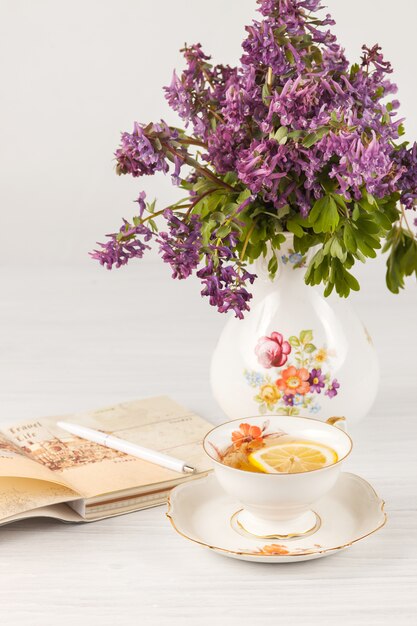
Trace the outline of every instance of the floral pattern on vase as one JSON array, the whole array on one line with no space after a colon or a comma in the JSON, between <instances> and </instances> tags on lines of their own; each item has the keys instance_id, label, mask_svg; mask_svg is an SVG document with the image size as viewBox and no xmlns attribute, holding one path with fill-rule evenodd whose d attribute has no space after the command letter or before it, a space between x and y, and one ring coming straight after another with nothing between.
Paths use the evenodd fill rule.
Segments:
<instances>
[{"instance_id":1,"label":"floral pattern on vase","mask_svg":"<svg viewBox=\"0 0 417 626\"><path fill-rule=\"evenodd\" d=\"M296 253L294 249L290 248L287 254L281 255L281 260L284 265L289 264L294 269L301 269L307 267L307 255L303 255L299 253Z\"/></svg>"},{"instance_id":2,"label":"floral pattern on vase","mask_svg":"<svg viewBox=\"0 0 417 626\"><path fill-rule=\"evenodd\" d=\"M331 399L337 396L340 385L339 381L333 377L329 365L329 360L336 354L325 347L318 348L313 344L314 338L312 330L302 330L298 336L290 336L287 341L280 332L273 332L268 336L260 337L254 350L258 360L264 371L244 370L244 375L248 384L256 390L254 400L258 403L260 414L271 412L281 415L299 415L302 409L312 414L320 412L321 408L319 397L321 393Z\"/></svg>"}]
</instances>

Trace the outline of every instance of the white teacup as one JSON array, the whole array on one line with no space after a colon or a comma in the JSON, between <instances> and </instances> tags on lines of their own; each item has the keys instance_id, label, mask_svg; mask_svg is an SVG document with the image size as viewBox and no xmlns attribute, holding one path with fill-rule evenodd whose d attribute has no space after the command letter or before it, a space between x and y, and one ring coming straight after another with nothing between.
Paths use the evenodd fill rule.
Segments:
<instances>
[{"instance_id":1,"label":"white teacup","mask_svg":"<svg viewBox=\"0 0 417 626\"><path fill-rule=\"evenodd\" d=\"M352 441L345 431L345 418L331 418L325 422L310 418L294 416L257 416L225 423L212 429L206 436L203 442L204 450L213 462L216 477L223 489L242 504L243 509L236 514L236 520L240 527L254 535L266 538L286 538L304 535L318 528L320 521L313 509L314 503L327 493L336 483L343 463L352 450ZM260 473L250 472L228 466L220 461L219 453L226 451L232 443L232 432L239 430L240 422L262 428L267 424L264 434L284 432L294 438L321 443L333 449L337 453L338 461L323 468L301 473Z\"/></svg>"}]
</instances>

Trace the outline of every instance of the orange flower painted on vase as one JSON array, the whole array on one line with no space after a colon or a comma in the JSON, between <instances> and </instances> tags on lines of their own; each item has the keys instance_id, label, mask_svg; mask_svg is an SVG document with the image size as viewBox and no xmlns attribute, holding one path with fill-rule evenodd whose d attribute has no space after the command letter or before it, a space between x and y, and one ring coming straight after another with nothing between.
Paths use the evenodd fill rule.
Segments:
<instances>
[{"instance_id":1,"label":"orange flower painted on vase","mask_svg":"<svg viewBox=\"0 0 417 626\"><path fill-rule=\"evenodd\" d=\"M277 387L287 395L293 395L297 394L304 395L309 392L310 388L309 379L310 375L307 369L303 368L297 369L293 365L281 372L281 378L276 381Z\"/></svg>"},{"instance_id":2,"label":"orange flower painted on vase","mask_svg":"<svg viewBox=\"0 0 417 626\"><path fill-rule=\"evenodd\" d=\"M239 448L242 444L247 443L254 441L260 442L263 441L263 430L259 427L255 425L251 425L247 423L241 423L238 430L232 432L232 441L235 448Z\"/></svg>"}]
</instances>

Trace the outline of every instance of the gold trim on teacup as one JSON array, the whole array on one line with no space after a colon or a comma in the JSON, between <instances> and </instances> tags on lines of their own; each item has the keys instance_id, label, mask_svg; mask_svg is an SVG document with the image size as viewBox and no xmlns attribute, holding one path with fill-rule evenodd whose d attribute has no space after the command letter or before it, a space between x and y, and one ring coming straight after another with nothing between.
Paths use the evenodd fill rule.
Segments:
<instances>
[{"instance_id":1,"label":"gold trim on teacup","mask_svg":"<svg viewBox=\"0 0 417 626\"><path fill-rule=\"evenodd\" d=\"M169 495L167 501L167 507L166 516L169 520L173 528L179 535L196 544L214 551L239 556L245 556L267 558L271 557L284 559L288 557L294 558L316 554L324 554L345 549L366 538L375 533L386 525L388 517L385 511L385 501L380 499L374 488L366 481L357 475L350 474L358 478L369 487L379 502L380 510L384 517L382 523L366 534L351 541L336 547L308 551L301 553L290 553L283 555L268 555L253 551L235 551L211 545L191 537L181 531L176 525L171 513L173 507L171 501L171 496ZM210 477L204 477L202 480Z\"/></svg>"},{"instance_id":2,"label":"gold trim on teacup","mask_svg":"<svg viewBox=\"0 0 417 626\"><path fill-rule=\"evenodd\" d=\"M243 470L232 466L226 465L217 459L213 457L206 447L206 442L209 436L216 430L229 424L232 424L236 422L243 422L246 420L267 418L280 418L303 419L317 422L336 429L350 440L350 447L348 451L344 456L334 463L330 465L305 472L277 473L259 473L259 475L263 475L280 477L287 476L293 476L301 474L307 474L324 471L336 466L346 460L351 453L353 448L353 440L347 432L330 423L311 417L298 415L294 416L266 415L256 415L227 421L212 428L205 436L202 442L202 446L205 452L210 459L222 467L226 467L231 470L237 472L245 472L248 470ZM336 418L334 419L341 420L345 418Z\"/></svg>"},{"instance_id":3,"label":"gold trim on teacup","mask_svg":"<svg viewBox=\"0 0 417 626\"><path fill-rule=\"evenodd\" d=\"M304 538L313 534L321 528L321 517L314 511L312 511L316 518L315 524L309 530L299 533L291 533L283 535L282 534L258 535L248 530L238 518L239 514L245 509L241 508L232 515L230 519L230 524L233 530L246 537L254 537L258 539L277 540L293 540L299 538ZM235 527L236 524L244 533L240 533Z\"/></svg>"}]
</instances>

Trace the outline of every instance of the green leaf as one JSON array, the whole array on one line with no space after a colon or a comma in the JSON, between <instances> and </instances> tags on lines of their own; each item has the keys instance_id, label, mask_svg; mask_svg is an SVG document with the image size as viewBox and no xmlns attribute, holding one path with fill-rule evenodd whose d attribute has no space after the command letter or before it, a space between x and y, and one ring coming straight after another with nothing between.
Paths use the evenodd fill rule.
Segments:
<instances>
[{"instance_id":1,"label":"green leaf","mask_svg":"<svg viewBox=\"0 0 417 626\"><path fill-rule=\"evenodd\" d=\"M219 225L223 224L225 222L226 218L225 214L221 212L215 212L211 214L211 218L216 221Z\"/></svg>"},{"instance_id":2,"label":"green leaf","mask_svg":"<svg viewBox=\"0 0 417 626\"><path fill-rule=\"evenodd\" d=\"M295 60L294 55L290 49L286 47L285 48L285 54L286 58L290 64L291 65L295 65Z\"/></svg>"},{"instance_id":3,"label":"green leaf","mask_svg":"<svg viewBox=\"0 0 417 626\"><path fill-rule=\"evenodd\" d=\"M311 330L304 330L300 332L300 341L302 344L306 344L312 341L313 339L313 331Z\"/></svg>"},{"instance_id":4,"label":"green leaf","mask_svg":"<svg viewBox=\"0 0 417 626\"><path fill-rule=\"evenodd\" d=\"M345 271L344 273L344 277L347 283L351 290L358 291L360 290L360 286L358 282L355 277L351 274L349 272Z\"/></svg>"},{"instance_id":5,"label":"green leaf","mask_svg":"<svg viewBox=\"0 0 417 626\"><path fill-rule=\"evenodd\" d=\"M354 231L351 225L347 222L344 227L343 236L345 246L348 251L352 253L355 253L357 249L357 245L355 236Z\"/></svg>"},{"instance_id":6,"label":"green leaf","mask_svg":"<svg viewBox=\"0 0 417 626\"><path fill-rule=\"evenodd\" d=\"M298 347L300 346L300 342L298 338L295 336L291 336L288 341L289 341L290 345L294 347Z\"/></svg>"},{"instance_id":7,"label":"green leaf","mask_svg":"<svg viewBox=\"0 0 417 626\"><path fill-rule=\"evenodd\" d=\"M326 287L324 291L324 295L325 297L329 297L332 292L334 288L334 284L329 282Z\"/></svg>"},{"instance_id":8,"label":"green leaf","mask_svg":"<svg viewBox=\"0 0 417 626\"><path fill-rule=\"evenodd\" d=\"M358 235L357 238L357 243L359 250L365 257L374 258L377 256L374 249L368 245L368 244L363 238Z\"/></svg>"},{"instance_id":9,"label":"green leaf","mask_svg":"<svg viewBox=\"0 0 417 626\"><path fill-rule=\"evenodd\" d=\"M347 207L345 199L339 194L335 193L331 193L332 197L339 206L345 211L347 210Z\"/></svg>"},{"instance_id":10,"label":"green leaf","mask_svg":"<svg viewBox=\"0 0 417 626\"><path fill-rule=\"evenodd\" d=\"M361 214L359 205L356 203L355 203L353 212L352 213L352 217L353 221L355 221L359 218Z\"/></svg>"},{"instance_id":11,"label":"green leaf","mask_svg":"<svg viewBox=\"0 0 417 626\"><path fill-rule=\"evenodd\" d=\"M225 224L219 227L216 231L216 237L222 239L230 234L232 228L230 222L229 224Z\"/></svg>"},{"instance_id":12,"label":"green leaf","mask_svg":"<svg viewBox=\"0 0 417 626\"><path fill-rule=\"evenodd\" d=\"M331 256L339 258L343 263L346 259L347 254L346 252L343 248L337 236L334 236L331 242L330 251Z\"/></svg>"},{"instance_id":13,"label":"green leaf","mask_svg":"<svg viewBox=\"0 0 417 626\"><path fill-rule=\"evenodd\" d=\"M329 127L326 126L318 129L315 131L311 133L307 134L302 143L302 144L305 148L309 148L311 147L325 136L329 131Z\"/></svg>"},{"instance_id":14,"label":"green leaf","mask_svg":"<svg viewBox=\"0 0 417 626\"><path fill-rule=\"evenodd\" d=\"M294 130L296 131L291 131L288 135L289 138L294 140L296 142L303 136L304 132L305 131L299 130Z\"/></svg>"},{"instance_id":15,"label":"green leaf","mask_svg":"<svg viewBox=\"0 0 417 626\"><path fill-rule=\"evenodd\" d=\"M287 140L288 132L288 128L284 126L282 126L273 134L273 138L279 143L285 143ZM285 142L281 141L285 139Z\"/></svg>"},{"instance_id":16,"label":"green leaf","mask_svg":"<svg viewBox=\"0 0 417 626\"><path fill-rule=\"evenodd\" d=\"M208 220L203 222L201 227L202 239L204 245L207 245L209 240L210 240L212 231L216 227L216 223L212 220Z\"/></svg>"},{"instance_id":17,"label":"green leaf","mask_svg":"<svg viewBox=\"0 0 417 626\"><path fill-rule=\"evenodd\" d=\"M367 219L363 217L360 217L356 222L356 226L359 230L369 234L375 234L380 233L380 226L371 219Z\"/></svg>"},{"instance_id":18,"label":"green leaf","mask_svg":"<svg viewBox=\"0 0 417 626\"><path fill-rule=\"evenodd\" d=\"M268 271L272 278L274 277L277 271L278 267L278 260L276 255L274 253L268 264Z\"/></svg>"},{"instance_id":19,"label":"green leaf","mask_svg":"<svg viewBox=\"0 0 417 626\"><path fill-rule=\"evenodd\" d=\"M399 291L405 287L405 277L415 274L417 278L417 241L408 230L404 230L398 225L394 225L387 237L387 241L383 251L390 250L389 256L387 260L387 269L386 280L388 288L394 293L399 293Z\"/></svg>"},{"instance_id":20,"label":"green leaf","mask_svg":"<svg viewBox=\"0 0 417 626\"><path fill-rule=\"evenodd\" d=\"M277 216L280 220L281 219L290 213L290 206L287 204L282 207L279 208L277 212Z\"/></svg>"},{"instance_id":21,"label":"green leaf","mask_svg":"<svg viewBox=\"0 0 417 626\"><path fill-rule=\"evenodd\" d=\"M374 219L377 224L379 224L380 228L385 230L388 231L391 227L391 222L387 215L384 214L386 213L379 212L375 212L374 215Z\"/></svg>"},{"instance_id":22,"label":"green leaf","mask_svg":"<svg viewBox=\"0 0 417 626\"><path fill-rule=\"evenodd\" d=\"M158 230L156 222L155 223L154 219L148 219L148 223L151 228L153 232L158 232Z\"/></svg>"},{"instance_id":23,"label":"green leaf","mask_svg":"<svg viewBox=\"0 0 417 626\"><path fill-rule=\"evenodd\" d=\"M359 204L363 210L370 213L376 210L377 206L375 202L371 203L368 198L363 197L359 200Z\"/></svg>"},{"instance_id":24,"label":"green leaf","mask_svg":"<svg viewBox=\"0 0 417 626\"><path fill-rule=\"evenodd\" d=\"M288 230L294 234L298 237L302 237L304 233L304 231L300 225L294 220L288 220L286 225Z\"/></svg>"},{"instance_id":25,"label":"green leaf","mask_svg":"<svg viewBox=\"0 0 417 626\"><path fill-rule=\"evenodd\" d=\"M315 345L311 343L310 343L306 345L304 349L306 353L310 354L316 351L316 349L317 349Z\"/></svg>"},{"instance_id":26,"label":"green leaf","mask_svg":"<svg viewBox=\"0 0 417 626\"><path fill-rule=\"evenodd\" d=\"M256 244L260 242L265 241L267 237L266 234L266 224L264 223L260 223L256 222L256 227L252 233L251 238L250 236L250 241L252 244Z\"/></svg>"},{"instance_id":27,"label":"green leaf","mask_svg":"<svg viewBox=\"0 0 417 626\"><path fill-rule=\"evenodd\" d=\"M313 223L313 229L316 234L321 233L334 232L340 220L338 209L335 200L330 196L325 196L315 203L309 217L310 223Z\"/></svg>"},{"instance_id":28,"label":"green leaf","mask_svg":"<svg viewBox=\"0 0 417 626\"><path fill-rule=\"evenodd\" d=\"M314 204L309 214L309 221L311 225L315 223L320 216L322 211L327 207L328 201L328 196L323 196L323 197L317 200Z\"/></svg>"},{"instance_id":29,"label":"green leaf","mask_svg":"<svg viewBox=\"0 0 417 626\"><path fill-rule=\"evenodd\" d=\"M272 93L270 87L266 82L263 86L262 91L262 100L265 105L265 106L269 106Z\"/></svg>"}]
</instances>

